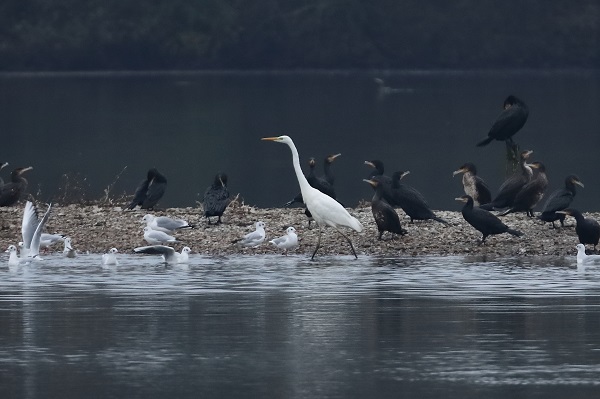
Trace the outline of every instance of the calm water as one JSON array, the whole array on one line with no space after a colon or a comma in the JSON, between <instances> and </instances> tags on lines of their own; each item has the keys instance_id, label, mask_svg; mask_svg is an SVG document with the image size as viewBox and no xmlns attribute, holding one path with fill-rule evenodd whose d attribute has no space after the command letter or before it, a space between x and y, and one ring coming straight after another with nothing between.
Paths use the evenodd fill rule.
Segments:
<instances>
[{"instance_id":1,"label":"calm water","mask_svg":"<svg viewBox=\"0 0 600 399\"><path fill-rule=\"evenodd\" d=\"M551 190L562 185L567 174L576 173L586 185L573 204L582 210L600 210L600 186L595 184L600 138L600 71L553 72L537 71L480 72L407 72L273 73L216 73L14 75L0 73L0 129L1 135L0 160L16 165L33 165L35 169L29 175L32 192L42 201L78 198L81 191L98 200L110 185L110 195L132 194L149 167L156 166L170 181L162 206L194 206L219 169L229 174L231 191L241 194L246 203L263 207L281 206L299 192L287 147L259 141L260 137L284 134L294 137L304 165L311 156L321 162L328 153L343 153L334 165L338 198L350 207L373 193L362 180L369 172L363 161L379 158L386 163L388 171L411 170L407 181L421 191L435 209L459 210L454 198L463 192L459 179L451 173L467 161L474 162L494 192L505 178L504 143L495 142L484 148L476 148L474 144L483 138L500 112L504 100L510 93L521 97L530 107L529 121L514 139L524 148L535 149L535 159L546 163ZM383 77L389 86L400 90L386 96L380 96L373 77Z\"/></svg>"},{"instance_id":2,"label":"calm water","mask_svg":"<svg viewBox=\"0 0 600 399\"><path fill-rule=\"evenodd\" d=\"M83 255L73 260L51 255L43 263L8 269L3 256L0 272L0 398L58 397L63 398L99 397L188 398L206 397L379 398L393 397L528 398L597 397L600 387L600 268L577 269L572 258L483 260L469 257L369 258L323 257L312 263L303 256L248 256L224 258L193 256L189 266L164 266L154 257L121 256L119 267L100 267L98 255Z\"/></svg>"}]
</instances>

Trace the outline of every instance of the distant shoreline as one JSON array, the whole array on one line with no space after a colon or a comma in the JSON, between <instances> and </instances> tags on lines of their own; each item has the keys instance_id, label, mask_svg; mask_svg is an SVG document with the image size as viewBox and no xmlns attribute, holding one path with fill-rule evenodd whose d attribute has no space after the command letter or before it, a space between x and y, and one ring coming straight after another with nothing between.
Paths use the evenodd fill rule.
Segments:
<instances>
[{"instance_id":1,"label":"distant shoreline","mask_svg":"<svg viewBox=\"0 0 600 399\"><path fill-rule=\"evenodd\" d=\"M81 253L103 253L114 246L122 253L132 253L133 248L147 244L143 239L143 228L142 217L147 213L185 219L197 227L175 233L180 242L174 246L178 249L186 245L192 248L193 253L217 256L239 254L277 254L282 252L267 241L280 236L288 226L295 226L300 240L300 246L292 253L310 256L316 244L318 229L313 222L310 230L303 208L258 208L237 203L233 203L226 211L221 225L208 225L200 208L170 208L162 211L148 212L143 210L123 211L121 207L110 206L82 205L55 206L47 225L47 232L64 234L71 237L76 250ZM538 220L529 218L523 213L508 215L502 219L507 225L524 233L520 238L505 234L490 236L484 245L479 244L480 233L470 226L458 211L436 211L437 215L450 223L449 227L435 221L418 221L413 224L409 223L402 210L397 210L408 234L390 239L391 233L384 233L383 240L379 240L376 226L369 206L362 206L348 210L359 219L366 230L360 234L347 229L345 231L352 241L358 255L405 256L434 255L484 255L492 257L515 256L563 256L576 254L575 245L579 242L573 227L554 229ZM22 205L8 208L0 208L0 246L3 251L11 244L17 244L21 240ZM346 241L332 228L324 228L321 247L317 255L351 255L351 251ZM254 229L254 223L260 220L266 222L267 240L258 248L240 248L233 242ZM566 225L575 226L575 219L567 217ZM600 213L592 213L585 216L600 219ZM61 243L51 249L60 252L63 248Z\"/></svg>"}]
</instances>

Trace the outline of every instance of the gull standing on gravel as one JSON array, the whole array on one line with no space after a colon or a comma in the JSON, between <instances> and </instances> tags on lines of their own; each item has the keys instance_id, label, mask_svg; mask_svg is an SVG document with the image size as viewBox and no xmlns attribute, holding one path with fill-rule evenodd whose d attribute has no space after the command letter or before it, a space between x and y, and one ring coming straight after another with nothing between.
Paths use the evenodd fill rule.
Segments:
<instances>
[{"instance_id":1,"label":"gull standing on gravel","mask_svg":"<svg viewBox=\"0 0 600 399\"><path fill-rule=\"evenodd\" d=\"M258 221L255 225L255 231L252 232L245 235L241 240L234 241L245 247L256 247L263 243L265 239L266 235L265 230L266 225L263 221Z\"/></svg>"},{"instance_id":2,"label":"gull standing on gravel","mask_svg":"<svg viewBox=\"0 0 600 399\"><path fill-rule=\"evenodd\" d=\"M50 204L42 219L38 219L36 208L31 201L27 201L24 210L22 225L22 230L23 246L21 256L23 258L27 257L32 258L39 259L39 253L42 231L49 217L50 212L52 208L52 204Z\"/></svg>"},{"instance_id":3,"label":"gull standing on gravel","mask_svg":"<svg viewBox=\"0 0 600 399\"><path fill-rule=\"evenodd\" d=\"M284 254L287 256L288 250L294 250L298 245L298 238L294 227L291 226L286 229L286 234L280 237L270 240L269 242L274 245L278 248L284 250Z\"/></svg>"},{"instance_id":4,"label":"gull standing on gravel","mask_svg":"<svg viewBox=\"0 0 600 399\"><path fill-rule=\"evenodd\" d=\"M175 243L177 242L176 238L162 231L154 230L147 226L144 229L144 240L151 245L160 245L166 243Z\"/></svg>"},{"instance_id":5,"label":"gull standing on gravel","mask_svg":"<svg viewBox=\"0 0 600 399\"><path fill-rule=\"evenodd\" d=\"M103 254L102 257L102 263L105 265L118 265L118 261L116 257L117 252L119 251L115 248L111 248L108 253Z\"/></svg>"},{"instance_id":6,"label":"gull standing on gravel","mask_svg":"<svg viewBox=\"0 0 600 399\"><path fill-rule=\"evenodd\" d=\"M164 261L168 264L177 264L188 263L189 259L190 248L186 246L181 251L181 253L176 252L172 247L161 245L153 245L149 246L138 247L134 249L134 252L138 253L162 255Z\"/></svg>"},{"instance_id":7,"label":"gull standing on gravel","mask_svg":"<svg viewBox=\"0 0 600 399\"><path fill-rule=\"evenodd\" d=\"M156 217L150 214L146 214L142 219L142 222L145 222L147 226L156 231L161 231L166 233L171 234L176 230L186 228L194 228L194 226L189 224L187 221L180 219L176 219L164 216Z\"/></svg>"}]
</instances>

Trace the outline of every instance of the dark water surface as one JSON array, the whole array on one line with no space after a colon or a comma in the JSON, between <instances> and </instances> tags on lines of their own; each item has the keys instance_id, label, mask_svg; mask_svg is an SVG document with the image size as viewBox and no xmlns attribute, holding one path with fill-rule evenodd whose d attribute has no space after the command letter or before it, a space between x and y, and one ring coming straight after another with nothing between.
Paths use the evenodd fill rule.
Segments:
<instances>
[{"instance_id":1,"label":"dark water surface","mask_svg":"<svg viewBox=\"0 0 600 399\"><path fill-rule=\"evenodd\" d=\"M99 255L82 255L72 260L52 255L40 263L11 268L0 266L0 398L90 398L133 397L154 398L239 397L340 398L389 397L532 398L597 397L600 387L600 268L578 269L571 258L480 259L465 257L375 258L324 257L315 263L302 256L243 256L224 258L193 256L188 266L165 266L154 257L121 256L119 267L100 267Z\"/></svg>"},{"instance_id":2,"label":"dark water surface","mask_svg":"<svg viewBox=\"0 0 600 399\"><path fill-rule=\"evenodd\" d=\"M33 165L35 169L29 173L31 192L44 201L77 198L82 190L92 199L101 198L108 187L111 196L130 195L151 165L165 173L170 183L161 206L194 206L219 169L229 174L231 192L241 193L247 204L269 207L281 206L299 192L287 147L259 141L260 137L287 134L296 141L304 168L309 157L315 157L320 165L326 154L343 153L334 165L338 198L349 207L372 195L372 191L362 180L370 171L362 162L378 158L384 161L390 174L396 170L411 170L406 181L421 191L435 209L459 210L454 198L462 193L461 181L451 173L468 160L475 163L494 194L505 177L505 145L497 141L482 149L474 146L486 135L509 93L519 96L530 106L530 119L514 139L524 148L535 149L534 158L546 163L551 190L562 185L567 174L576 173L586 185L573 204L583 211L600 211L600 186L595 183L600 141L600 71L572 71L442 72L408 71L404 72L205 73L37 74L0 74L0 132L2 139L0 159L14 166ZM397 90L382 96L373 78L383 77L387 85Z\"/></svg>"}]
</instances>

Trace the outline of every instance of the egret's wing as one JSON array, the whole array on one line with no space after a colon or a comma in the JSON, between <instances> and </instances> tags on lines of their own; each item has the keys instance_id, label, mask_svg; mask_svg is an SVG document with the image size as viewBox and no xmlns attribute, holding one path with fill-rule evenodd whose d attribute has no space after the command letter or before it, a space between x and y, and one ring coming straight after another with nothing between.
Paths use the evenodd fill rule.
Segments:
<instances>
[{"instance_id":1,"label":"egret's wing","mask_svg":"<svg viewBox=\"0 0 600 399\"><path fill-rule=\"evenodd\" d=\"M48 208L43 217L38 224L37 228L36 228L32 238L31 243L30 251L28 256L33 257L37 256L39 253L41 237L42 232L49 217L52 208L52 204L49 204Z\"/></svg>"},{"instance_id":2,"label":"egret's wing","mask_svg":"<svg viewBox=\"0 0 600 399\"><path fill-rule=\"evenodd\" d=\"M39 224L36 208L31 201L27 201L24 210L23 218L22 223L22 228L23 248L29 250L35 231Z\"/></svg>"}]
</instances>

